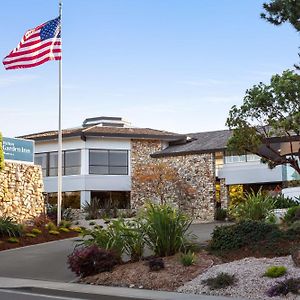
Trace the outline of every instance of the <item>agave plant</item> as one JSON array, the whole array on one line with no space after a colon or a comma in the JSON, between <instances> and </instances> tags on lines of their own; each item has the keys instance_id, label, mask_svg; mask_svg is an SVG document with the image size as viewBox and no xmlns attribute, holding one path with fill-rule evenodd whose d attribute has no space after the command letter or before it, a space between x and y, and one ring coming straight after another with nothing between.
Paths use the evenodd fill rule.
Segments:
<instances>
[{"instance_id":1,"label":"agave plant","mask_svg":"<svg viewBox=\"0 0 300 300\"><path fill-rule=\"evenodd\" d=\"M6 237L4 236L14 237L22 236L23 230L22 226L15 223L12 218L8 217L1 217L0 220L0 237Z\"/></svg>"}]
</instances>

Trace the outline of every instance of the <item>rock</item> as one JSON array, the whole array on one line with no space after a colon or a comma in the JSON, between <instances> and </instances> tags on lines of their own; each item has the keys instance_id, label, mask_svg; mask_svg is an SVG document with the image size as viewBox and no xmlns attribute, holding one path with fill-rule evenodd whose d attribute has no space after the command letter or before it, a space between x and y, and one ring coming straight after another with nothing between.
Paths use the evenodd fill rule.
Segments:
<instances>
[{"instance_id":1,"label":"rock","mask_svg":"<svg viewBox=\"0 0 300 300\"><path fill-rule=\"evenodd\" d=\"M292 255L292 259L294 263L294 264L296 267L300 267L300 248L297 249L293 251L291 257Z\"/></svg>"},{"instance_id":2,"label":"rock","mask_svg":"<svg viewBox=\"0 0 300 300\"><path fill-rule=\"evenodd\" d=\"M21 223L27 222L39 215L44 211L43 186L42 172L40 166L5 162L5 168L0 173L0 216L8 216L13 218L16 222Z\"/></svg>"}]
</instances>

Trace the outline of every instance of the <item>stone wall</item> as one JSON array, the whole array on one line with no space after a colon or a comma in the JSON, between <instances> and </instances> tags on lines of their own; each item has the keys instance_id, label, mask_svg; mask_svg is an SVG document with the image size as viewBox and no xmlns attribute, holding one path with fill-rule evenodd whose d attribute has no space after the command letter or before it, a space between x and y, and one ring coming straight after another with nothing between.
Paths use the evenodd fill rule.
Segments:
<instances>
[{"instance_id":1,"label":"stone wall","mask_svg":"<svg viewBox=\"0 0 300 300\"><path fill-rule=\"evenodd\" d=\"M226 179L222 178L220 180L220 196L221 208L225 208L224 209L228 208L229 200L229 189L225 182L225 180Z\"/></svg>"},{"instance_id":2,"label":"stone wall","mask_svg":"<svg viewBox=\"0 0 300 300\"><path fill-rule=\"evenodd\" d=\"M191 216L198 221L213 221L214 217L215 203L215 175L214 156L210 153L206 154L186 155L158 158L151 158L150 154L155 152L161 149L161 145L159 141L154 141L134 140L132 143L131 160L132 177L131 200L132 208L137 209L143 205L147 200L155 198L155 194L136 178L135 173L137 169L143 169L150 163L154 164L163 163L170 167L175 169L178 174L181 181L194 189L194 197L181 201L176 191L176 187L170 185L166 197Z\"/></svg>"},{"instance_id":3,"label":"stone wall","mask_svg":"<svg viewBox=\"0 0 300 300\"><path fill-rule=\"evenodd\" d=\"M40 166L24 164L6 162L4 168L0 173L0 217L5 216L11 217L19 223L23 223L29 221L44 212L43 185L42 171Z\"/></svg>"}]
</instances>

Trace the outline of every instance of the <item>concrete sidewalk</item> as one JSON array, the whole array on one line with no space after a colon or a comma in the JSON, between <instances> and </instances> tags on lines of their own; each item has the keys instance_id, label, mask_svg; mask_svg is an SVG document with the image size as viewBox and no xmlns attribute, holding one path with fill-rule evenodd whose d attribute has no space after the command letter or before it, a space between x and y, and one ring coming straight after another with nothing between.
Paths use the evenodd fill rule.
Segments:
<instances>
[{"instance_id":1,"label":"concrete sidewalk","mask_svg":"<svg viewBox=\"0 0 300 300\"><path fill-rule=\"evenodd\" d=\"M65 283L45 281L0 277L0 287L3 289L16 290L27 290L33 293L47 295L63 295L67 297L72 294L75 297L85 299L121 299L128 299L161 300L232 300L237 298L219 297L200 295L192 295L170 292L164 292L149 290L124 288L110 287L72 283Z\"/></svg>"}]
</instances>

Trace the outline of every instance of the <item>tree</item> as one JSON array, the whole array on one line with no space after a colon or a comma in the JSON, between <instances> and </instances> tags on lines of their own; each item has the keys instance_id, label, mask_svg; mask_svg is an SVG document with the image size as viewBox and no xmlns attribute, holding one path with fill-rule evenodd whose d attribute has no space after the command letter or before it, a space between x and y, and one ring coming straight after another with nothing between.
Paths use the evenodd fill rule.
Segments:
<instances>
[{"instance_id":1,"label":"tree","mask_svg":"<svg viewBox=\"0 0 300 300\"><path fill-rule=\"evenodd\" d=\"M0 172L4 167L4 159L3 146L2 147L3 140L2 135L0 132Z\"/></svg>"},{"instance_id":2,"label":"tree","mask_svg":"<svg viewBox=\"0 0 300 300\"><path fill-rule=\"evenodd\" d=\"M286 22L290 23L296 30L298 32L300 32L300 0L272 0L271 2L262 4L265 12L261 14L261 17L271 23L277 26L282 24ZM299 66L295 66L298 68L299 70Z\"/></svg>"},{"instance_id":3,"label":"tree","mask_svg":"<svg viewBox=\"0 0 300 300\"><path fill-rule=\"evenodd\" d=\"M178 202L178 206L180 207L184 206L184 202L193 198L196 196L194 188L189 184L182 179L175 168L171 167L165 163L161 162L159 163L151 163L141 166L135 170L134 178L143 185L143 189L149 193L154 195L155 197L159 198L161 204L165 204L170 196L170 194L176 195Z\"/></svg>"},{"instance_id":4,"label":"tree","mask_svg":"<svg viewBox=\"0 0 300 300\"><path fill-rule=\"evenodd\" d=\"M268 163L271 168L280 165L286 164L290 166L300 173L299 159L300 157L300 150L299 146L300 136L300 76L293 71L287 70L281 75L274 75L269 85L262 83L254 86L246 92L243 103L240 107L234 106L230 110L226 125L233 130L233 134L228 143L228 150L240 153L249 152L259 155L264 163ZM285 146L283 152L282 145L283 141Z\"/></svg>"}]
</instances>

